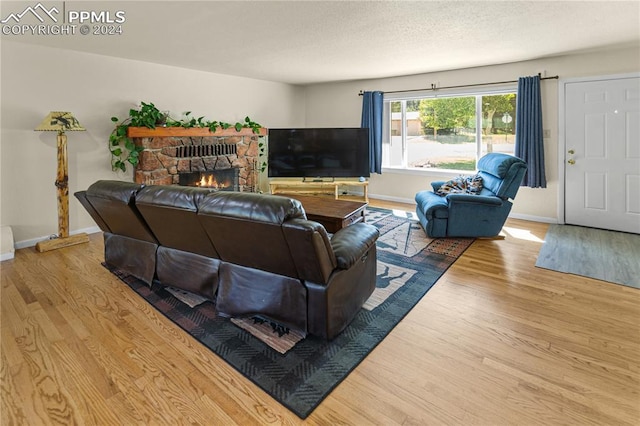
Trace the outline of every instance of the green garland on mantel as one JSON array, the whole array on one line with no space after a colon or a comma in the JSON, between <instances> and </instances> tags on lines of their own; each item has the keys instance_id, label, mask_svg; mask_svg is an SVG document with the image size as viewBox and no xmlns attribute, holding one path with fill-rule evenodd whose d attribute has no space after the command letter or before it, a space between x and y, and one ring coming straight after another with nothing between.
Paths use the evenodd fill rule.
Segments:
<instances>
[{"instance_id":1,"label":"green garland on mantel","mask_svg":"<svg viewBox=\"0 0 640 426\"><path fill-rule=\"evenodd\" d=\"M260 134L261 125L253 121L247 116L243 122L230 123L219 121L208 121L202 117L196 118L191 116L191 110L184 113L185 119L177 120L170 117L168 112L162 112L152 103L141 102L140 109L129 109L129 117L122 121L115 117L111 117L112 122L117 123L109 138L109 147L111 154L111 160L112 170L126 172L127 164L131 164L134 168L139 162L139 156L143 148L135 145L127 133L129 127L146 127L154 130L157 126L168 127L195 128L208 128L212 133L219 129L235 128L239 133L243 128L250 128L256 134ZM259 143L260 154L263 155L265 147L263 142ZM262 173L266 168L266 163L262 162L261 167Z\"/></svg>"}]
</instances>

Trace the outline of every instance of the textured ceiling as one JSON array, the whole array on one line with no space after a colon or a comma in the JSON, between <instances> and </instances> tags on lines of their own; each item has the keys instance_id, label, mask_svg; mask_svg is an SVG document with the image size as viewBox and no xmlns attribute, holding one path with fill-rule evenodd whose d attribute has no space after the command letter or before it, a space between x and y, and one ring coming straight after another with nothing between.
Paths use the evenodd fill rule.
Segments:
<instances>
[{"instance_id":1,"label":"textured ceiling","mask_svg":"<svg viewBox=\"0 0 640 426\"><path fill-rule=\"evenodd\" d=\"M232 1L195 1L82 2L66 1L66 9L126 11L123 35L113 36L30 37L2 36L3 40L12 40L219 73L297 84L388 77L512 62L555 56L578 51L630 45L636 46L640 41L640 1L414 1ZM3 2L1 12L3 18L26 3Z\"/></svg>"}]
</instances>

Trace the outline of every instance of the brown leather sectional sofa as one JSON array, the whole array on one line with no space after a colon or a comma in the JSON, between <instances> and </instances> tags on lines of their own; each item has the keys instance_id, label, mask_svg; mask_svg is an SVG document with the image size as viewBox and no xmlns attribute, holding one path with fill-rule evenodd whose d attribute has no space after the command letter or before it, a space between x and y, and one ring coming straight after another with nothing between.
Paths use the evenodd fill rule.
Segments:
<instances>
[{"instance_id":1,"label":"brown leather sectional sofa","mask_svg":"<svg viewBox=\"0 0 640 426\"><path fill-rule=\"evenodd\" d=\"M349 226L330 236L321 224L307 220L301 202L286 197L253 193L215 192L206 189L176 186L147 186L123 181L98 181L85 190L75 194L103 232L105 245L105 262L150 284L155 281L196 293L215 301L219 315L234 317L258 315L298 330L331 340L348 325L374 290L376 279L376 243L379 233L375 227L362 223Z\"/></svg>"}]
</instances>

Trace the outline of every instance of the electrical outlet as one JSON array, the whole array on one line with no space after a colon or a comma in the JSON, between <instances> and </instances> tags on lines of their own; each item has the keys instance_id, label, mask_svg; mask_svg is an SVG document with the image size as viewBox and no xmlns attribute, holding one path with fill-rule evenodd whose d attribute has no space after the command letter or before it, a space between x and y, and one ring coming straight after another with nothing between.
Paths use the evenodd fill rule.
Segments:
<instances>
[{"instance_id":1,"label":"electrical outlet","mask_svg":"<svg viewBox=\"0 0 640 426\"><path fill-rule=\"evenodd\" d=\"M544 129L543 132L543 138L549 138L551 137L551 133L550 129Z\"/></svg>"}]
</instances>

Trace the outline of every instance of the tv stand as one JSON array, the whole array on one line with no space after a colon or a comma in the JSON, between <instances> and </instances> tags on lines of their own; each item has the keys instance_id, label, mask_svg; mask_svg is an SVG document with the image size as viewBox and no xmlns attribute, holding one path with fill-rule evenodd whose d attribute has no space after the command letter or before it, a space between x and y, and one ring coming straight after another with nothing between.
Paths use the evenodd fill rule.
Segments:
<instances>
[{"instance_id":1,"label":"tv stand","mask_svg":"<svg viewBox=\"0 0 640 426\"><path fill-rule=\"evenodd\" d=\"M314 183L335 182L335 178L310 178L304 177L306 178L303 178L302 182L309 183L309 182Z\"/></svg>"},{"instance_id":2,"label":"tv stand","mask_svg":"<svg viewBox=\"0 0 640 426\"><path fill-rule=\"evenodd\" d=\"M363 188L363 201L368 203L368 181L348 180L316 181L300 181L280 179L271 179L269 183L271 194L333 194L336 200L340 199L340 190L342 187L355 186Z\"/></svg>"}]
</instances>

